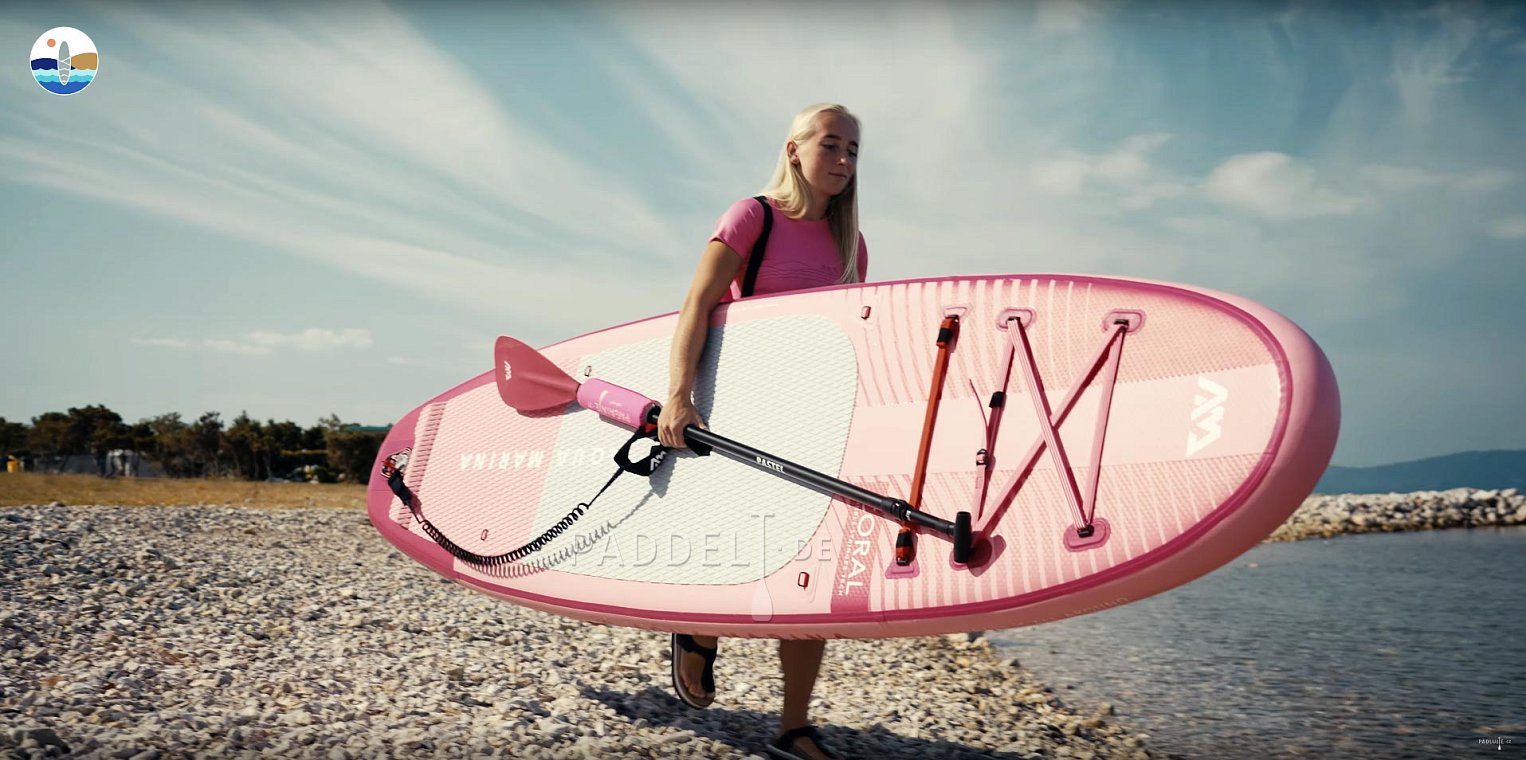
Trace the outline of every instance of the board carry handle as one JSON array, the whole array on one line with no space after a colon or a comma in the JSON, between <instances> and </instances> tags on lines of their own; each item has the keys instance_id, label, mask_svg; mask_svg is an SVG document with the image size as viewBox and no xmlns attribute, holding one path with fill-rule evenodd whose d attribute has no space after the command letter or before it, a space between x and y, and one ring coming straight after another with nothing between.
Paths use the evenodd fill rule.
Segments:
<instances>
[{"instance_id":1,"label":"board carry handle","mask_svg":"<svg viewBox=\"0 0 1526 760\"><path fill-rule=\"evenodd\" d=\"M950 352L959 332L960 316L956 313L950 313L942 320L935 342L937 353L929 395L908 502L914 506L920 506L934 430L950 357ZM909 566L915 558L915 535L913 526L904 520L894 545L894 561L897 566Z\"/></svg>"},{"instance_id":2,"label":"board carry handle","mask_svg":"<svg viewBox=\"0 0 1526 760\"><path fill-rule=\"evenodd\" d=\"M857 503L906 523L913 523L949 538L953 543L954 562L966 564L974 552L970 513L961 511L952 522L920 510L903 500L879 494L797 464L694 425L688 425L684 431L685 440L696 442L714 452L772 475L823 494ZM598 379L588 379L578 390L576 398L580 406L627 427L655 430L661 407L659 403L635 391Z\"/></svg>"}]
</instances>

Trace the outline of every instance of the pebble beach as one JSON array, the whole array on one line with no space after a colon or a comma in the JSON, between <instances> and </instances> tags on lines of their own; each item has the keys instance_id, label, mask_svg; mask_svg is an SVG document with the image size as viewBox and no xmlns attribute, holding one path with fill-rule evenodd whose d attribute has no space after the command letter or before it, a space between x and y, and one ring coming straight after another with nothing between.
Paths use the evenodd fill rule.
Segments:
<instances>
[{"instance_id":1,"label":"pebble beach","mask_svg":"<svg viewBox=\"0 0 1526 760\"><path fill-rule=\"evenodd\" d=\"M152 758L190 756L363 758L378 757L759 757L776 730L781 688L774 641L725 638L717 665L718 701L707 711L690 710L671 695L666 634L583 623L501 603L458 587L409 560L382 540L359 509L65 506L0 507L0 751L12 757ZM1115 724L1107 704L1088 714L1072 709L1017 662L994 652L985 639L962 636L831 642L811 713L833 750L850 757L1038 758L1155 757L1146 735ZM1455 490L1412 494L1313 496L1269 540L1294 540L1362 532L1526 524L1526 499L1515 491Z\"/></svg>"},{"instance_id":2,"label":"pebble beach","mask_svg":"<svg viewBox=\"0 0 1526 760\"><path fill-rule=\"evenodd\" d=\"M759 758L776 731L782 689L774 641L725 638L716 668L718 703L700 712L681 705L669 689L667 634L584 623L503 604L444 580L386 545L359 509L62 506L0 507L0 590L0 752L15 757L161 758L182 756L361 758L384 757ZM1108 713L1077 714L1021 667L994 654L985 640L961 636L830 642L811 713L833 750L848 757L1034 758L1151 757L1146 737L1114 724Z\"/></svg>"}]
</instances>

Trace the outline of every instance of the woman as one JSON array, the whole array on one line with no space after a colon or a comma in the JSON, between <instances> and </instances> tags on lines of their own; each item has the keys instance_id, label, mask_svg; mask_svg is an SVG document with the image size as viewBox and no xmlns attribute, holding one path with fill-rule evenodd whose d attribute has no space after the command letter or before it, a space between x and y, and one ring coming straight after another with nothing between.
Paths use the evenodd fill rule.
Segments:
<instances>
[{"instance_id":1,"label":"woman","mask_svg":"<svg viewBox=\"0 0 1526 760\"><path fill-rule=\"evenodd\" d=\"M857 118L841 105L817 103L795 116L772 180L761 193L770 205L772 221L752 296L862 281L867 272L867 248L857 227L856 170L860 126ZM672 344L669 397L657 424L662 445L684 447L683 429L690 424L706 428L691 399L696 371L705 343L710 312L719 303L742 295L741 286L754 245L764 228L764 209L756 199L739 200L722 216L703 254L680 313ZM822 640L779 640L784 689L780 734L768 749L775 756L787 758L832 758L808 720L808 706L826 645ZM684 703L701 709L714 701L713 667L718 641L713 637L673 634L673 686Z\"/></svg>"}]
</instances>

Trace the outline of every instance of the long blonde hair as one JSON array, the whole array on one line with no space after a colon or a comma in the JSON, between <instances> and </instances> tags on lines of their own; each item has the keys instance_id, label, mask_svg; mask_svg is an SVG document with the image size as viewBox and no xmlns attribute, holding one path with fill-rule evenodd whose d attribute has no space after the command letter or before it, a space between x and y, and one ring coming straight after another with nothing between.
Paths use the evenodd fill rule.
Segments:
<instances>
[{"instance_id":1,"label":"long blonde hair","mask_svg":"<svg viewBox=\"0 0 1526 760\"><path fill-rule=\"evenodd\" d=\"M760 192L776 201L780 209L793 218L798 218L805 212L811 191L804 179L801 169L792 163L788 154L787 143L792 140L798 144L811 138L817 130L817 119L820 114L831 112L847 117L862 132L860 120L843 105L828 103L819 103L807 107L796 115L792 121L785 145L781 146L778 163L770 181ZM838 247L844 271L838 283L854 283L859 281L857 258L859 243L858 213L856 201L856 190L858 174L855 170L844 190L828 201L825 216Z\"/></svg>"}]
</instances>

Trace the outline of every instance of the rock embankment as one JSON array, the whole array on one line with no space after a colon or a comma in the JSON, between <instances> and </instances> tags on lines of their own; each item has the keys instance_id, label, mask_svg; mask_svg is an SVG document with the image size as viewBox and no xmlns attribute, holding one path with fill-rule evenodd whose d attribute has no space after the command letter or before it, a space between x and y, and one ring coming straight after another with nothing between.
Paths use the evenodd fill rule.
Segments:
<instances>
[{"instance_id":1,"label":"rock embankment","mask_svg":"<svg viewBox=\"0 0 1526 760\"><path fill-rule=\"evenodd\" d=\"M1444 491L1360 495L1354 494L1310 496L1290 518L1266 540L1271 541L1288 541L1350 534L1411 531L1468 527L1500 527L1526 524L1526 495L1518 494L1515 489L1495 490L1457 488Z\"/></svg>"},{"instance_id":2,"label":"rock embankment","mask_svg":"<svg viewBox=\"0 0 1526 760\"><path fill-rule=\"evenodd\" d=\"M726 639L716 668L721 696L709 711L689 711L670 694L666 634L582 623L500 603L445 581L386 545L359 510L77 507L0 507L0 754L15 757L155 758L172 756L366 758L381 756L715 758L757 757L777 730L781 685L773 641ZM817 691L812 715L835 750L851 757L1029 758L1152 757L1143 740L1115 724L1107 711L1078 715L1013 662L1000 660L985 641L954 637L832 642Z\"/></svg>"}]
</instances>

